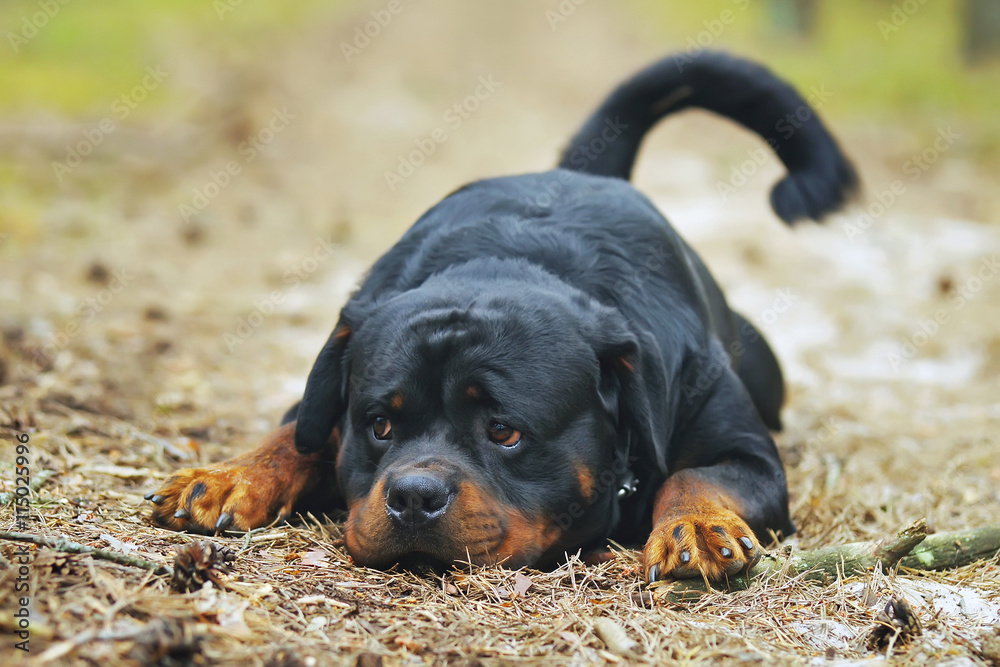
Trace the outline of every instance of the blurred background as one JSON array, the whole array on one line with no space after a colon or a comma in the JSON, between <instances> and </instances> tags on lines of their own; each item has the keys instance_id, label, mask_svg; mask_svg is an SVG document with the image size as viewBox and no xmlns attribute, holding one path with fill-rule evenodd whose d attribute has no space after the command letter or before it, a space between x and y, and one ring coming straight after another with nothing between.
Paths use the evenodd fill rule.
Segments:
<instances>
[{"instance_id":1,"label":"blurred background","mask_svg":"<svg viewBox=\"0 0 1000 667\"><path fill-rule=\"evenodd\" d=\"M913 501L932 513L944 494L970 512L995 513L1000 472L993 454L998 420L1000 194L1000 4L991 0L710 0L683 3L648 0L523 0L468 3L455 0L324 1L176 0L4 0L0 14L0 213L0 399L10 414L56 415L84 411L199 445L254 441L299 396L310 364L363 270L430 205L464 182L485 176L546 169L583 118L622 78L666 53L722 48L761 61L796 85L821 114L861 172L866 188L852 207L821 225L784 229L767 207L767 191L783 170L760 139L707 114L689 112L658 127L641 154L636 182L703 255L734 304L767 332L784 364L791 388L783 450L799 471L792 489L799 519L809 510L811 476L829 468L832 450L873 485L871 504L886 494L884 471L898 468L905 487L915 457L931 473L965 470L963 486ZM881 468L847 455L859 449L879 458ZM103 444L113 460L120 443Z\"/></svg>"}]
</instances>

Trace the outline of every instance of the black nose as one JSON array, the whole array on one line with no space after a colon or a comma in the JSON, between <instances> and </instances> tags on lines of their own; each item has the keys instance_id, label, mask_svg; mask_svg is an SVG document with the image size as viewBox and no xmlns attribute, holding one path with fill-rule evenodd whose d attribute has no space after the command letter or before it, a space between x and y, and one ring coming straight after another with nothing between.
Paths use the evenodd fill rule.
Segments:
<instances>
[{"instance_id":1,"label":"black nose","mask_svg":"<svg viewBox=\"0 0 1000 667\"><path fill-rule=\"evenodd\" d=\"M414 474L400 477L390 484L386 499L387 512L399 525L409 528L418 528L443 516L453 495L444 481L426 474Z\"/></svg>"}]
</instances>

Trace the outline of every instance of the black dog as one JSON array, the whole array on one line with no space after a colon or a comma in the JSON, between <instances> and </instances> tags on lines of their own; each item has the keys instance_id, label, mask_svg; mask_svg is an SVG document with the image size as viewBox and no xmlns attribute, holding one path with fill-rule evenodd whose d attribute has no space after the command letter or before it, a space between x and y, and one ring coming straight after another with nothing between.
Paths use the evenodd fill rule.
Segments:
<instances>
[{"instance_id":1,"label":"black dog","mask_svg":"<svg viewBox=\"0 0 1000 667\"><path fill-rule=\"evenodd\" d=\"M600 547L609 539L644 542L647 578L700 576L716 579L739 572L755 563L767 530L791 534L784 470L768 429L779 429L784 390L780 369L766 342L750 323L731 311L705 266L646 198L627 182L642 138L659 119L684 108L700 107L735 120L767 139L790 172L772 189L772 207L785 222L820 217L839 207L858 185L855 172L808 104L789 86L760 66L724 54L710 53L658 62L618 87L575 136L555 171L481 181L465 186L428 211L378 262L345 307L309 376L304 397L262 447L230 462L178 473L153 495L155 521L171 528L200 531L259 527L303 509L347 508L346 547L356 563L381 568L412 559L539 566L581 548Z\"/></svg>"}]
</instances>

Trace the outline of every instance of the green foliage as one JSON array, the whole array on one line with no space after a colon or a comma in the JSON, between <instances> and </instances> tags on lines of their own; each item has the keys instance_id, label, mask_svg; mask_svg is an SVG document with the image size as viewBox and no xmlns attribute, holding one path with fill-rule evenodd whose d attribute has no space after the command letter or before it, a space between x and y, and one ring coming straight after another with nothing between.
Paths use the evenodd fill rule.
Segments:
<instances>
[{"instance_id":1,"label":"green foliage","mask_svg":"<svg viewBox=\"0 0 1000 667\"><path fill-rule=\"evenodd\" d=\"M261 40L276 36L300 23L303 17L336 7L338 3L309 0L292 3L237 0L102 0L7 0L0 17L0 112L50 110L65 113L105 112L117 97L141 82L147 66L161 64L176 49L191 44L217 51L238 53L250 51ZM142 111L148 112L163 95L160 91Z\"/></svg>"},{"instance_id":2,"label":"green foliage","mask_svg":"<svg viewBox=\"0 0 1000 667\"><path fill-rule=\"evenodd\" d=\"M979 150L1000 153L1000 125L995 110L1000 107L1000 63L971 69L962 60L961 0L817 0L819 12L815 34L805 39L789 33L787 8L793 0L702 0L682 3L657 0L631 0L618 6L631 15L650 43L664 43L664 50L698 48L698 43L743 53L767 63L805 91L819 85L831 94L823 114L894 123L911 121L924 125L951 122L968 123L984 130ZM147 66L167 63L187 51L235 59L259 57L261 44L279 43L316 16L337 12L347 5L344 1L308 0L293 3L223 0L6 0L0 21L0 114L22 116L51 112L65 115L106 114L114 101L141 82ZM156 89L136 112L138 117L154 113L178 91L175 85ZM43 24L32 38L20 39L29 23L41 14Z\"/></svg>"}]
</instances>

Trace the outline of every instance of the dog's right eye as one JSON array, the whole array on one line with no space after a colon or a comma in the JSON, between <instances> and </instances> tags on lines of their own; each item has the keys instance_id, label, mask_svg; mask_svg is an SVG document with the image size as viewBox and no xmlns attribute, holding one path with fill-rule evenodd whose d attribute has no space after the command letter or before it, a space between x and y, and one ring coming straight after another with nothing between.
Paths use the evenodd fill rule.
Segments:
<instances>
[{"instance_id":1,"label":"dog's right eye","mask_svg":"<svg viewBox=\"0 0 1000 667\"><path fill-rule=\"evenodd\" d=\"M501 422L493 422L488 429L489 436L492 441L497 444L507 448L512 448L519 444L522 436L521 432Z\"/></svg>"},{"instance_id":2,"label":"dog's right eye","mask_svg":"<svg viewBox=\"0 0 1000 667\"><path fill-rule=\"evenodd\" d=\"M383 416L377 416L373 419L372 426L372 432L374 437L378 440L388 440L392 439L392 426L390 420Z\"/></svg>"}]
</instances>

